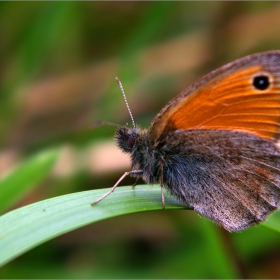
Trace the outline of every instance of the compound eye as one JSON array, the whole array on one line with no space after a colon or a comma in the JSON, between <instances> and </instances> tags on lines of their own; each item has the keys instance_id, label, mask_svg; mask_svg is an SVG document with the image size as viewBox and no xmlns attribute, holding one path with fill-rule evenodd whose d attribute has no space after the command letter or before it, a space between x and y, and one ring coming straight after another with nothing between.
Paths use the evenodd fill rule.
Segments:
<instances>
[{"instance_id":1,"label":"compound eye","mask_svg":"<svg viewBox=\"0 0 280 280\"><path fill-rule=\"evenodd\" d=\"M132 148L134 146L136 138L135 140L135 137L131 136L130 135L127 141L127 145Z\"/></svg>"}]
</instances>

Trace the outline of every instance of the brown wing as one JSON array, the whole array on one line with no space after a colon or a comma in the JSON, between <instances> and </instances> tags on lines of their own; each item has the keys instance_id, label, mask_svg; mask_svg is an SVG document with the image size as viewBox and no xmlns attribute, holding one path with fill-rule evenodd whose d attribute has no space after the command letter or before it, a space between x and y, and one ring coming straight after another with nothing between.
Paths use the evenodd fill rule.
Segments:
<instances>
[{"instance_id":1,"label":"brown wing","mask_svg":"<svg viewBox=\"0 0 280 280\"><path fill-rule=\"evenodd\" d=\"M272 51L251 55L240 59L226 65L206 75L195 84L184 91L170 102L161 111L156 117L152 123L149 132L155 141L163 134L165 130L179 130L202 129L237 130L252 133L258 136L275 140L280 137L280 127L279 127L280 115L280 51ZM267 88L259 89L254 83L256 77L267 77L268 84Z\"/></svg>"}]
</instances>

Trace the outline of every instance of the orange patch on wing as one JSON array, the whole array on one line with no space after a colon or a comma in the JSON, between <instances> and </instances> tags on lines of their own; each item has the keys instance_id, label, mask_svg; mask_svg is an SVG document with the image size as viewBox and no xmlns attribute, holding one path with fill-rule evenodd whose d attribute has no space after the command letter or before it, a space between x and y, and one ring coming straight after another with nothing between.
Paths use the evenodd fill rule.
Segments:
<instances>
[{"instance_id":1,"label":"orange patch on wing","mask_svg":"<svg viewBox=\"0 0 280 280\"><path fill-rule=\"evenodd\" d=\"M214 79L204 85L175 105L166 115L164 120L173 122L175 129L222 129L231 130L236 129L249 131L263 137L270 138L275 138L277 133L279 133L280 109L280 91L275 76L269 88L265 90L258 90L252 87L252 77L261 71L261 67L255 66L231 74L220 80Z\"/></svg>"}]
</instances>

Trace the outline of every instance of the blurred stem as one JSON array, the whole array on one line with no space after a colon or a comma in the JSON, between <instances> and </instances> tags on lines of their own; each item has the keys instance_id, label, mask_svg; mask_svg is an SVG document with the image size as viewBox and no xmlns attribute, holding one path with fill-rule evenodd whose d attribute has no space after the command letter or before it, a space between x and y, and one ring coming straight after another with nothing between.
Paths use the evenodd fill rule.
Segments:
<instances>
[{"instance_id":1,"label":"blurred stem","mask_svg":"<svg viewBox=\"0 0 280 280\"><path fill-rule=\"evenodd\" d=\"M209 256L209 261L212 262L213 267L215 267L214 271L220 274L215 277L222 278L238 278L243 277L239 273L234 262L231 254L228 250L225 240L218 229L218 227L208 220L204 218L200 219L203 230L202 231L206 240L205 244L208 246L208 251L211 252L211 256Z\"/></svg>"}]
</instances>

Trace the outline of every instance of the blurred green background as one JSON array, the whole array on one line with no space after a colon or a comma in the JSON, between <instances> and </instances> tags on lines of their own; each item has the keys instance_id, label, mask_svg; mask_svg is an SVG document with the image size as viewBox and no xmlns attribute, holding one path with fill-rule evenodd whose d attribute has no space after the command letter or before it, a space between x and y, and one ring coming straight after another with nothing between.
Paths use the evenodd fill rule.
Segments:
<instances>
[{"instance_id":1,"label":"blurred green background","mask_svg":"<svg viewBox=\"0 0 280 280\"><path fill-rule=\"evenodd\" d=\"M153 118L168 101L201 76L221 65L251 53L280 48L280 2L258 2L0 2L0 53L1 57L0 94L0 175L3 179L12 170L31 156L54 147L58 148L59 156L51 171L38 183L23 192L9 206L6 211L31 203L63 194L105 187L111 187L124 172L130 169L128 157L117 150L113 142L114 127L100 127L92 131L87 129L89 124L98 120L106 120L120 124L131 123L119 89L114 79L116 75L121 79L136 123L142 127L148 127ZM274 231L258 226L237 234L231 234L200 217L192 211L156 211L123 216L96 223L71 232L54 239L26 253L0 269L0 278L280 278L280 235ZM134 179L126 178L121 185L134 184Z\"/></svg>"}]
</instances>

